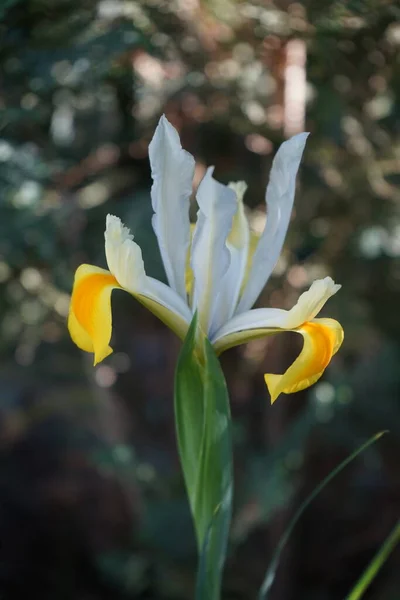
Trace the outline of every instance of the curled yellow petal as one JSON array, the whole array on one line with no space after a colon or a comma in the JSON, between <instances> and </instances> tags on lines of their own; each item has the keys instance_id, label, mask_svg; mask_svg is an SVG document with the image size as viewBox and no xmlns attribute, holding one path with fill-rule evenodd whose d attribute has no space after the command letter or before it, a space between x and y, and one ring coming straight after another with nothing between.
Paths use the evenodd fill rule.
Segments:
<instances>
[{"instance_id":1,"label":"curled yellow petal","mask_svg":"<svg viewBox=\"0 0 400 600\"><path fill-rule=\"evenodd\" d=\"M83 264L76 270L68 320L68 328L72 339L78 347L85 351L94 353L94 364L99 363L113 351L109 345L112 329L111 294L113 289L121 287L115 278L109 271L90 265Z\"/></svg>"},{"instance_id":2,"label":"curled yellow petal","mask_svg":"<svg viewBox=\"0 0 400 600\"><path fill-rule=\"evenodd\" d=\"M304 340L303 348L299 356L283 375L267 374L264 377L273 403L281 393L293 393L304 389L315 383L322 375L333 355L337 352L343 341L344 334L340 323L332 319L324 318L310 321L293 330L301 334Z\"/></svg>"}]
</instances>

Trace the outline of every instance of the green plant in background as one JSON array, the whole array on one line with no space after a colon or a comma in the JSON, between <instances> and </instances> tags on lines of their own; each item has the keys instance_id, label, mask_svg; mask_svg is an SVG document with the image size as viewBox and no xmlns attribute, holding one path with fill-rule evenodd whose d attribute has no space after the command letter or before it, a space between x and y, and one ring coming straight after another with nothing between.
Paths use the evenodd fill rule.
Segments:
<instances>
[{"instance_id":1,"label":"green plant in background","mask_svg":"<svg viewBox=\"0 0 400 600\"><path fill-rule=\"evenodd\" d=\"M363 573L353 589L345 600L359 600L367 589L376 576L386 560L395 547L400 541L400 520L399 520L381 547Z\"/></svg>"},{"instance_id":2,"label":"green plant in background","mask_svg":"<svg viewBox=\"0 0 400 600\"><path fill-rule=\"evenodd\" d=\"M163 115L149 148L154 183L152 188L153 224L168 280L169 286L146 275L140 248L118 218L108 214L105 235L105 250L109 271L89 265L82 265L77 269L69 314L69 330L74 341L83 350L94 353L95 365L111 353L110 341L112 332L111 293L116 288L128 291L175 331L185 342L176 373L175 390L176 425L181 460L197 537L198 549L201 556L197 593L199 598L218 600L220 593L221 576L228 539L232 496L232 459L229 402L225 381L216 355L224 350L249 340L285 331L296 331L304 337L304 346L299 356L283 375L264 375L273 403L281 392L290 393L308 387L319 379L343 341L343 330L336 320L315 318L325 303L340 287L329 277L314 282L290 311L275 308L249 310L264 286L280 255L292 210L297 172L307 136L301 134L284 143L275 157L266 194L267 218L264 230L253 253L250 246L250 230L242 202L245 186L240 183L225 186L213 179L212 168L208 169L197 191L199 209L192 239L190 233L189 206L194 170L194 158L182 149L177 132Z\"/></svg>"},{"instance_id":3,"label":"green plant in background","mask_svg":"<svg viewBox=\"0 0 400 600\"><path fill-rule=\"evenodd\" d=\"M259 600L267 600L269 592L275 579L276 572L280 559L282 553L294 528L307 508L316 497L334 477L335 477L357 457L376 441L382 437L386 432L379 432L373 436L352 453L334 469L319 483L308 497L301 504L293 516L282 535L275 549L259 593ZM365 574L358 583L347 599L348 600L355 600L359 598L371 582L385 559L396 544L400 535L399 524L395 530L385 543ZM367 573L373 572L373 576L368 577Z\"/></svg>"}]
</instances>

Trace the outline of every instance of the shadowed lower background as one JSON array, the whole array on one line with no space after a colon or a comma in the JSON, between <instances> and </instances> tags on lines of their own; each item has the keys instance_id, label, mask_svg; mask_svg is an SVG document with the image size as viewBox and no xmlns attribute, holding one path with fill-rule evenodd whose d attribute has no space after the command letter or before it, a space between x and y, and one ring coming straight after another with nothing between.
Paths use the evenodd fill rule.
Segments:
<instances>
[{"instance_id":1,"label":"shadowed lower background","mask_svg":"<svg viewBox=\"0 0 400 600\"><path fill-rule=\"evenodd\" d=\"M162 111L180 131L183 146L196 157L196 186L210 163L221 182L244 179L249 185L245 199L252 228L261 232L265 221L264 192L272 159L281 141L302 130L311 131L299 176L293 218L282 255L258 305L290 308L313 279L329 275L344 286L323 312L344 324L346 340L321 381L308 391L284 397L271 408L262 373L283 371L301 349L296 334L289 333L229 351L221 358L231 394L235 450L235 501L230 554L224 577L224 599L255 599L271 554L290 516L321 479L371 434L389 428L390 432L329 485L304 514L284 554L270 600L342 600L398 519L400 496L399 450L400 410L400 254L399 73L400 12L394 3L381 0L337 1L143 0L3 0L0 9L0 588L4 598L33 597L82 600L109 598L178 600L192 597L196 558L193 534L176 448L172 400L174 367L180 343L165 327L127 294L113 293L114 354L97 367L72 344L65 327L74 270L83 261L105 267L103 236L107 212L121 216L142 248L148 275L165 277L151 226L150 180L147 147ZM395 551L366 595L368 600L399 600L399 552Z\"/></svg>"}]
</instances>

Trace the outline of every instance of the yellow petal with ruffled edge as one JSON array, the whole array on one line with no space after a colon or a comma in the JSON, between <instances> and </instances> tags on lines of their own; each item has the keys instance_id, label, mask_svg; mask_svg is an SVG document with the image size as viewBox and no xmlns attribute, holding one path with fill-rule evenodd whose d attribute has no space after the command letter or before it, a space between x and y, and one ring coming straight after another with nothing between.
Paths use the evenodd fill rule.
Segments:
<instances>
[{"instance_id":1,"label":"yellow petal with ruffled edge","mask_svg":"<svg viewBox=\"0 0 400 600\"><path fill-rule=\"evenodd\" d=\"M332 357L339 349L343 341L344 333L340 323L327 317L310 321L297 328L292 330L301 334L304 340L303 348L299 356L283 375L268 374L264 376L273 404L281 393L293 393L305 389L315 383L322 375Z\"/></svg>"},{"instance_id":2,"label":"yellow petal with ruffled edge","mask_svg":"<svg viewBox=\"0 0 400 600\"><path fill-rule=\"evenodd\" d=\"M99 363L113 351L109 344L111 338L112 328L111 293L115 288L122 289L115 278L109 271L86 264L82 264L76 271L70 306L68 328L72 339L78 347L85 351L94 353L94 364Z\"/></svg>"}]
</instances>

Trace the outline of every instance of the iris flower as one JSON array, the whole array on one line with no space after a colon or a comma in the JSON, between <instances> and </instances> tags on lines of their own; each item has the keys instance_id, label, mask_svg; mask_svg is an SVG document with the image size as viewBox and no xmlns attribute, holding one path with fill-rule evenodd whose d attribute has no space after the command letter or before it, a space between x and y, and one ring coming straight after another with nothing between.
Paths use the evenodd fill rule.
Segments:
<instances>
[{"instance_id":1,"label":"iris flower","mask_svg":"<svg viewBox=\"0 0 400 600\"><path fill-rule=\"evenodd\" d=\"M344 339L341 325L331 318L316 318L326 301L341 288L329 277L313 282L309 290L303 293L294 307L289 310L274 308L252 308L273 270L281 252L292 211L297 173L307 137L306 132L297 135L282 144L274 159L266 192L266 224L254 250L248 221L244 210L243 197L246 186L242 181L226 186L213 179L213 167L208 168L197 190L198 211L196 225L190 226L189 207L195 165L194 158L182 148L178 133L163 115L148 149L153 181L151 197L154 214L152 221L169 285L146 275L141 249L118 217L107 215L105 235L105 248L108 270L87 264L79 266L75 275L68 324L72 339L82 350L93 353L95 365L112 353L110 342L112 330L111 292L120 288L133 296L172 329L183 340L196 310L200 329L209 339L217 354L229 348L250 340L291 330L302 335L304 341L301 353L284 374L265 374L265 380L273 403L281 392L290 393L307 388L319 379Z\"/></svg>"}]
</instances>

